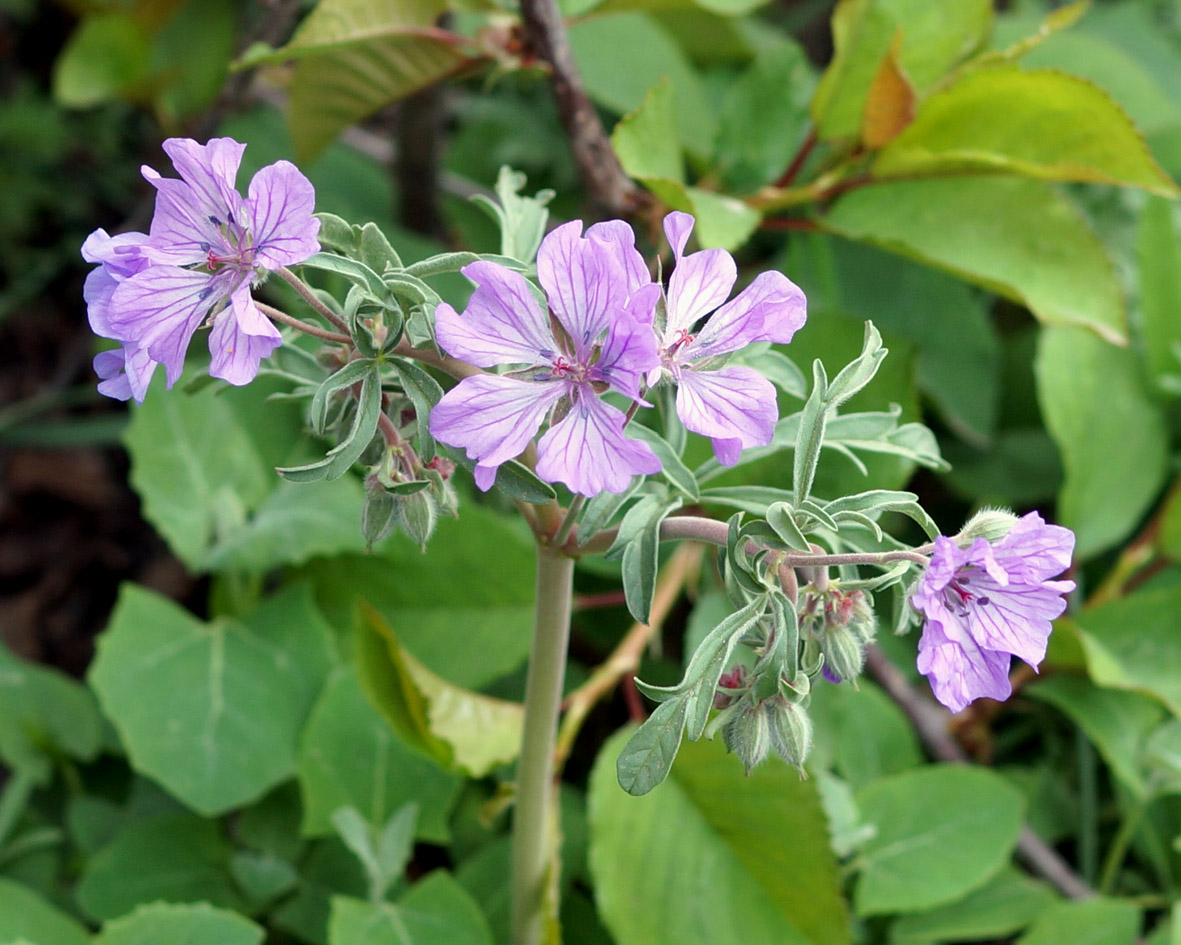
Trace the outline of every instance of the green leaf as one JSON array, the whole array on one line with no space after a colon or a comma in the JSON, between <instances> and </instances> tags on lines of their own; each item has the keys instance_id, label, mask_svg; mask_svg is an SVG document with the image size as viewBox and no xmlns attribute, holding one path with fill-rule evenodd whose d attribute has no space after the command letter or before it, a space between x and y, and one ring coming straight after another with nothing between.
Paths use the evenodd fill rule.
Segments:
<instances>
[{"instance_id":1,"label":"green leaf","mask_svg":"<svg viewBox=\"0 0 1181 945\"><path fill-rule=\"evenodd\" d=\"M305 727L300 744L298 775L303 799L303 833L320 836L333 832L330 816L337 808L353 806L374 826L385 824L394 812L412 800L421 805L416 835L427 842L444 843L450 838L446 818L462 784L460 778L439 768L405 745L366 698L355 673L342 669L330 677Z\"/></svg>"},{"instance_id":2,"label":"green leaf","mask_svg":"<svg viewBox=\"0 0 1181 945\"><path fill-rule=\"evenodd\" d=\"M403 389L413 404L416 416L417 430L415 441L421 459L425 464L434 458L434 441L429 434L429 417L431 410L442 398L443 391L438 382L419 366L408 359L396 358L390 362L397 373Z\"/></svg>"},{"instance_id":3,"label":"green leaf","mask_svg":"<svg viewBox=\"0 0 1181 945\"><path fill-rule=\"evenodd\" d=\"M1091 678L1100 686L1135 691L1154 697L1167 706L1174 715L1181 716L1181 638L1176 631L1175 617L1181 610L1181 587L1143 588L1124 598L1083 610L1076 617Z\"/></svg>"},{"instance_id":4,"label":"green leaf","mask_svg":"<svg viewBox=\"0 0 1181 945\"><path fill-rule=\"evenodd\" d=\"M101 638L89 678L106 715L112 720L135 768L158 781L186 805L205 814L218 814L253 800L295 772L297 734L334 659L330 631L314 611L306 588L291 588L239 621L223 620L204 625L168 599L130 584L123 587L109 627Z\"/></svg>"},{"instance_id":5,"label":"green leaf","mask_svg":"<svg viewBox=\"0 0 1181 945\"><path fill-rule=\"evenodd\" d=\"M644 623L648 621L659 563L660 531L661 524L668 515L682 504L680 498L670 502L662 502L646 520L633 540L629 541L623 549L622 558L622 580L627 608L635 620Z\"/></svg>"},{"instance_id":6,"label":"green leaf","mask_svg":"<svg viewBox=\"0 0 1181 945\"><path fill-rule=\"evenodd\" d=\"M0 940L26 939L39 945L87 945L89 937L85 929L76 921L51 905L31 889L10 879L0 877Z\"/></svg>"},{"instance_id":7,"label":"green leaf","mask_svg":"<svg viewBox=\"0 0 1181 945\"><path fill-rule=\"evenodd\" d=\"M373 364L363 380L352 425L342 441L330 450L327 456L329 462L326 478L330 480L338 479L348 473L367 448L376 433L382 409L381 375L377 365Z\"/></svg>"},{"instance_id":8,"label":"green leaf","mask_svg":"<svg viewBox=\"0 0 1181 945\"><path fill-rule=\"evenodd\" d=\"M260 945L264 935L264 929L237 913L214 908L206 903L185 905L160 902L138 908L134 912L106 924L94 941L94 945L160 945L164 942L181 943L188 945Z\"/></svg>"},{"instance_id":9,"label":"green leaf","mask_svg":"<svg viewBox=\"0 0 1181 945\"><path fill-rule=\"evenodd\" d=\"M838 773L856 789L884 776L902 772L919 764L922 756L912 728L897 706L873 683L862 680L858 691L849 686L818 686L813 691L808 711L814 722L814 753L810 764L823 765L828 758Z\"/></svg>"},{"instance_id":10,"label":"green leaf","mask_svg":"<svg viewBox=\"0 0 1181 945\"><path fill-rule=\"evenodd\" d=\"M65 755L83 761L92 761L99 751L102 739L102 723L94 697L83 686L56 670L19 659L0 644L0 757L6 765L43 783L50 778L53 762Z\"/></svg>"},{"instance_id":11,"label":"green leaf","mask_svg":"<svg viewBox=\"0 0 1181 945\"><path fill-rule=\"evenodd\" d=\"M1116 777L1138 797L1144 798L1147 793L1141 762L1144 744L1149 734L1162 720L1164 712L1159 704L1148 697L1132 692L1101 688L1085 678L1060 675L1040 680L1027 690L1028 694L1056 707L1081 728L1088 738L1098 749Z\"/></svg>"},{"instance_id":12,"label":"green leaf","mask_svg":"<svg viewBox=\"0 0 1181 945\"><path fill-rule=\"evenodd\" d=\"M207 902L213 906L240 909L243 904L232 883L228 869L231 850L217 823L188 814L161 814L133 822L119 832L109 844L88 860L77 888L77 898L84 910L95 919L104 921L124 916L137 906L160 900L179 903Z\"/></svg>"},{"instance_id":13,"label":"green leaf","mask_svg":"<svg viewBox=\"0 0 1181 945\"><path fill-rule=\"evenodd\" d=\"M370 699L405 742L445 766L454 768L470 777L482 777L499 765L514 761L520 749L523 709L519 704L486 696L455 686L430 671L402 647L392 627L372 607L362 604L356 623L359 672Z\"/></svg>"},{"instance_id":14,"label":"green leaf","mask_svg":"<svg viewBox=\"0 0 1181 945\"><path fill-rule=\"evenodd\" d=\"M547 206L556 193L548 189L539 191L532 197L523 197L519 195L526 182L526 175L503 165L499 170L495 191L497 200L493 201L481 194L471 198L498 222L501 233L501 252L504 257L526 263L532 263L544 234L549 214Z\"/></svg>"},{"instance_id":15,"label":"green leaf","mask_svg":"<svg viewBox=\"0 0 1181 945\"><path fill-rule=\"evenodd\" d=\"M486 920L472 897L446 872L437 870L415 884L397 904L365 902L344 897L334 897L328 935L329 945L493 945L493 937Z\"/></svg>"},{"instance_id":16,"label":"green leaf","mask_svg":"<svg viewBox=\"0 0 1181 945\"><path fill-rule=\"evenodd\" d=\"M553 487L539 478L530 468L515 460L509 460L498 467L495 485L507 497L532 504L547 504L556 498L556 492Z\"/></svg>"},{"instance_id":17,"label":"green leaf","mask_svg":"<svg viewBox=\"0 0 1181 945\"><path fill-rule=\"evenodd\" d=\"M673 88L666 75L646 93L640 106L620 120L611 134L612 145L625 171L634 178L659 178L684 183L684 169L681 145L677 135Z\"/></svg>"},{"instance_id":18,"label":"green leaf","mask_svg":"<svg viewBox=\"0 0 1181 945\"><path fill-rule=\"evenodd\" d=\"M668 779L644 798L625 794L616 781L616 757L630 733L625 730L608 741L595 764L589 790L591 836L590 861L601 918L619 945L847 945L851 939L836 863L829 849L825 820L814 784L783 765L768 763L745 777L741 766L716 742L685 743Z\"/></svg>"},{"instance_id":19,"label":"green leaf","mask_svg":"<svg viewBox=\"0 0 1181 945\"><path fill-rule=\"evenodd\" d=\"M1042 912L1025 935L1018 940L1017 945L1061 945L1064 941L1076 945L1132 945L1138 940L1141 921L1141 910L1130 901L1097 898L1080 902L1056 903Z\"/></svg>"},{"instance_id":20,"label":"green leaf","mask_svg":"<svg viewBox=\"0 0 1181 945\"><path fill-rule=\"evenodd\" d=\"M924 0L841 0L833 15L832 26L835 51L832 61L822 77L811 106L811 113L822 139L854 137L859 131L869 89L896 33L902 32L899 66L919 91L926 90L984 40L992 18L992 0L952 0L934 5Z\"/></svg>"},{"instance_id":21,"label":"green leaf","mask_svg":"<svg viewBox=\"0 0 1181 945\"><path fill-rule=\"evenodd\" d=\"M1036 363L1039 402L1048 429L1062 454L1066 477L1058 506L1058 521L1076 532L1076 556L1087 559L1128 536L1157 496L1167 473L1169 440L1165 412L1147 390L1138 358L1129 349L1113 347L1082 329L1060 327L1042 332Z\"/></svg>"},{"instance_id":22,"label":"green leaf","mask_svg":"<svg viewBox=\"0 0 1181 945\"><path fill-rule=\"evenodd\" d=\"M945 270L1028 306L1039 319L1049 324L1084 325L1113 341L1121 341L1124 333L1124 307L1112 263L1078 209L1043 181L1009 178L952 178L869 184L842 197L824 220L836 233L908 256Z\"/></svg>"},{"instance_id":23,"label":"green leaf","mask_svg":"<svg viewBox=\"0 0 1181 945\"><path fill-rule=\"evenodd\" d=\"M1024 805L1023 797L1000 776L982 769L953 765L932 765L878 780L861 789L856 798L865 821L876 826L876 835L865 843L859 861L860 877L854 898L858 915L919 911L947 903L983 886L1007 862L1021 831Z\"/></svg>"},{"instance_id":24,"label":"green leaf","mask_svg":"<svg viewBox=\"0 0 1181 945\"><path fill-rule=\"evenodd\" d=\"M1048 884L1034 880L1010 868L1006 868L982 888L952 904L924 913L903 916L891 926L891 945L928 945L936 941L967 941L1000 939L1018 932L1057 900L1054 891Z\"/></svg>"},{"instance_id":25,"label":"green leaf","mask_svg":"<svg viewBox=\"0 0 1181 945\"><path fill-rule=\"evenodd\" d=\"M619 753L616 763L616 772L619 785L629 794L637 797L647 794L666 779L681 745L687 706L687 699L678 697L661 702L646 721L634 731Z\"/></svg>"},{"instance_id":26,"label":"green leaf","mask_svg":"<svg viewBox=\"0 0 1181 945\"><path fill-rule=\"evenodd\" d=\"M1107 94L1087 80L1053 70L1023 71L1009 68L971 73L924 101L913 121L882 150L871 169L876 177L1004 173L1051 180L1089 181L1138 187L1166 196L1178 196L1178 188L1156 164L1143 138L1127 116Z\"/></svg>"},{"instance_id":27,"label":"green leaf","mask_svg":"<svg viewBox=\"0 0 1181 945\"><path fill-rule=\"evenodd\" d=\"M1158 384L1163 376L1181 374L1181 364L1176 353L1181 343L1181 320L1176 316L1181 310L1181 241L1179 241L1174 203L1159 197L1152 197L1147 201L1141 214L1136 243L1136 255L1139 269L1140 327L1143 355L1153 378Z\"/></svg>"},{"instance_id":28,"label":"green leaf","mask_svg":"<svg viewBox=\"0 0 1181 945\"><path fill-rule=\"evenodd\" d=\"M113 12L86 17L72 34L54 65L53 92L58 103L68 108L85 108L120 97L134 85L147 78L151 61L151 43L140 24L128 13Z\"/></svg>"}]
</instances>

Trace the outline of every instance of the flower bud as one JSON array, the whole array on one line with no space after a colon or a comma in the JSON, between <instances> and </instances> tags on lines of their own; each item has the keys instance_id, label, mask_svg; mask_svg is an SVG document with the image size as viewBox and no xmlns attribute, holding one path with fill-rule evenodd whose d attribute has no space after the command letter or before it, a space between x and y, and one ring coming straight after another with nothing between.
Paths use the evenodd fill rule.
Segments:
<instances>
[{"instance_id":1,"label":"flower bud","mask_svg":"<svg viewBox=\"0 0 1181 945\"><path fill-rule=\"evenodd\" d=\"M771 724L769 714L765 708L766 702L762 702L736 713L724 726L722 732L723 741L729 751L733 752L743 764L747 775L765 759L771 746Z\"/></svg>"},{"instance_id":2,"label":"flower bud","mask_svg":"<svg viewBox=\"0 0 1181 945\"><path fill-rule=\"evenodd\" d=\"M746 670L742 664L737 664L721 676L718 683L718 688L715 693L713 704L716 709L723 709L731 705L739 693L738 692L747 688Z\"/></svg>"},{"instance_id":3,"label":"flower bud","mask_svg":"<svg viewBox=\"0 0 1181 945\"><path fill-rule=\"evenodd\" d=\"M849 627L834 623L825 627L819 641L824 660L823 671L825 678L832 682L838 683L844 680L855 680L862 670L865 657L865 645Z\"/></svg>"},{"instance_id":4,"label":"flower bud","mask_svg":"<svg viewBox=\"0 0 1181 945\"><path fill-rule=\"evenodd\" d=\"M402 500L387 491L375 474L366 479L366 492L361 515L361 528L367 550L371 550L372 546L388 536L398 524Z\"/></svg>"},{"instance_id":5,"label":"flower bud","mask_svg":"<svg viewBox=\"0 0 1181 945\"><path fill-rule=\"evenodd\" d=\"M403 498L401 525L412 540L419 544L423 551L437 523L437 505L429 490L425 489Z\"/></svg>"},{"instance_id":6,"label":"flower bud","mask_svg":"<svg viewBox=\"0 0 1181 945\"><path fill-rule=\"evenodd\" d=\"M812 746L812 724L810 718L802 705L779 698L775 698L762 703L767 707L770 724L769 733L771 747L781 759L798 770L801 775L806 777L803 766Z\"/></svg>"},{"instance_id":7,"label":"flower bud","mask_svg":"<svg viewBox=\"0 0 1181 945\"><path fill-rule=\"evenodd\" d=\"M957 545L964 547L971 545L976 538L982 537L991 542L997 541L1006 536L1018 518L1013 513L1005 509L983 508L973 516L953 539Z\"/></svg>"}]
</instances>

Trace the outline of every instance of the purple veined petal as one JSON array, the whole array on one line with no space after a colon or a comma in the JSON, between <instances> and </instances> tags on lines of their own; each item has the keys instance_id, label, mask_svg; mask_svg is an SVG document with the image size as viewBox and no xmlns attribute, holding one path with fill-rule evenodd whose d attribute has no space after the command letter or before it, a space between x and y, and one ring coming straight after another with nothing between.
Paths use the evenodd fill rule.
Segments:
<instances>
[{"instance_id":1,"label":"purple veined petal","mask_svg":"<svg viewBox=\"0 0 1181 945\"><path fill-rule=\"evenodd\" d=\"M271 271L302 262L321 250L317 237L321 222L313 217L315 194L311 182L289 161L281 160L258 171L250 182L246 209L251 218L248 227L253 237L256 263Z\"/></svg>"},{"instance_id":2,"label":"purple veined petal","mask_svg":"<svg viewBox=\"0 0 1181 945\"><path fill-rule=\"evenodd\" d=\"M742 440L737 438L726 438L712 437L711 442L717 459L722 465L731 466L737 463L743 448Z\"/></svg>"},{"instance_id":3,"label":"purple veined petal","mask_svg":"<svg viewBox=\"0 0 1181 945\"><path fill-rule=\"evenodd\" d=\"M672 211L664 217L663 228L667 239L674 254L675 260L679 262L695 224L694 216L680 211Z\"/></svg>"},{"instance_id":4,"label":"purple veined petal","mask_svg":"<svg viewBox=\"0 0 1181 945\"><path fill-rule=\"evenodd\" d=\"M681 370L678 380L676 408L681 421L688 430L716 439L726 440L738 439L743 447L767 445L772 440L778 411L775 389L767 379L753 369L739 366L729 366L716 371ZM727 459L738 459L728 447L719 452L715 442L715 454L720 462L727 464Z\"/></svg>"},{"instance_id":5,"label":"purple veined petal","mask_svg":"<svg viewBox=\"0 0 1181 945\"><path fill-rule=\"evenodd\" d=\"M100 228L91 233L81 246L81 253L86 262L103 264L114 276L129 276L147 266L148 260L142 256L142 246L148 238L147 234L134 231L111 236Z\"/></svg>"},{"instance_id":6,"label":"purple veined petal","mask_svg":"<svg viewBox=\"0 0 1181 945\"><path fill-rule=\"evenodd\" d=\"M104 351L96 355L93 362L95 372L99 377L98 391L105 396L124 401L134 398L137 402L142 403L157 363L150 358L146 349L124 346L123 348Z\"/></svg>"},{"instance_id":7,"label":"purple veined petal","mask_svg":"<svg viewBox=\"0 0 1181 945\"><path fill-rule=\"evenodd\" d=\"M737 270L732 256L723 249L708 249L680 257L669 279L668 288L667 320L664 339L666 345L673 343L681 332L689 332L702 317L722 304L728 297L737 277Z\"/></svg>"},{"instance_id":8,"label":"purple veined petal","mask_svg":"<svg viewBox=\"0 0 1181 945\"><path fill-rule=\"evenodd\" d=\"M230 221L246 227L243 197L236 191L236 179L246 145L227 137L209 139L205 146L189 138L169 138L161 146L192 193L191 200L204 215L215 217L220 225Z\"/></svg>"},{"instance_id":9,"label":"purple veined petal","mask_svg":"<svg viewBox=\"0 0 1181 945\"><path fill-rule=\"evenodd\" d=\"M977 698L986 697L1003 700L1012 692L1008 676L1010 654L982 649L963 626L944 608L936 616L930 614L919 643L917 665L918 671L928 677L936 698L953 712L959 712Z\"/></svg>"},{"instance_id":10,"label":"purple veined petal","mask_svg":"<svg viewBox=\"0 0 1181 945\"><path fill-rule=\"evenodd\" d=\"M185 182L172 178L157 177L151 180L158 191L149 237L141 250L154 264L188 266L206 263L210 249L220 249L223 241L219 228L210 218L209 208L205 201L194 196L194 191Z\"/></svg>"},{"instance_id":11,"label":"purple veined petal","mask_svg":"<svg viewBox=\"0 0 1181 945\"><path fill-rule=\"evenodd\" d=\"M656 473L662 468L660 462L647 444L626 437L624 430L625 414L600 400L588 384L576 388L575 400L566 416L544 434L538 444L537 475L545 481L565 483L572 492L592 497L604 491L618 493L626 490L633 476Z\"/></svg>"},{"instance_id":12,"label":"purple veined petal","mask_svg":"<svg viewBox=\"0 0 1181 945\"><path fill-rule=\"evenodd\" d=\"M522 274L491 262L478 261L463 268L462 273L477 285L462 316L444 302L436 309L436 336L439 344L448 354L481 367L509 364L550 365L560 352L548 319Z\"/></svg>"},{"instance_id":13,"label":"purple veined petal","mask_svg":"<svg viewBox=\"0 0 1181 945\"><path fill-rule=\"evenodd\" d=\"M88 273L83 288L83 297L87 306L88 320L92 331L101 337L116 338L115 333L109 322L109 309L114 292L122 280L116 278L106 266L101 266Z\"/></svg>"},{"instance_id":14,"label":"purple veined petal","mask_svg":"<svg viewBox=\"0 0 1181 945\"><path fill-rule=\"evenodd\" d=\"M239 305L246 320L252 320L247 310L256 308L246 291L244 305L238 292L231 298L231 305L217 314L210 332L209 341L211 360L209 374L236 386L242 386L253 380L258 372L261 359L270 355L281 343L280 333L264 317L263 321L270 327L270 334L253 334L246 331L239 316Z\"/></svg>"},{"instance_id":15,"label":"purple veined petal","mask_svg":"<svg viewBox=\"0 0 1181 945\"><path fill-rule=\"evenodd\" d=\"M569 388L564 382L537 382L493 375L477 375L465 379L445 395L431 411L429 432L438 440L448 445L465 449L468 457L478 461L478 467L491 471L494 480L496 467L523 452L544 420L547 413ZM477 483L483 490L491 486L486 470L477 477Z\"/></svg>"},{"instance_id":16,"label":"purple veined petal","mask_svg":"<svg viewBox=\"0 0 1181 945\"><path fill-rule=\"evenodd\" d=\"M592 378L604 381L620 392L637 401L641 400L640 388L647 373L661 365L655 335L650 325L624 317L616 320L610 326L599 357L592 370Z\"/></svg>"},{"instance_id":17,"label":"purple veined petal","mask_svg":"<svg viewBox=\"0 0 1181 945\"><path fill-rule=\"evenodd\" d=\"M118 336L147 349L152 358L165 366L169 387L179 378L183 368L185 353L193 334L211 308L225 297L215 277L209 274L167 266L152 266L120 284L113 294L109 311L109 323Z\"/></svg>"},{"instance_id":18,"label":"purple veined petal","mask_svg":"<svg viewBox=\"0 0 1181 945\"><path fill-rule=\"evenodd\" d=\"M1046 524L1038 513L1032 512L1019 519L1005 536L994 544L994 554L998 562L1010 576L1026 582L1035 582L1056 576L1070 567L1075 541L1073 532L1061 526Z\"/></svg>"},{"instance_id":19,"label":"purple veined petal","mask_svg":"<svg viewBox=\"0 0 1181 945\"><path fill-rule=\"evenodd\" d=\"M976 572L970 581L974 597L967 603L965 619L974 638L982 648L1013 654L1036 669L1044 657L1052 621L1065 611L1067 604L1058 591L1040 584L1012 584L1005 586L997 585L985 572Z\"/></svg>"},{"instance_id":20,"label":"purple veined petal","mask_svg":"<svg viewBox=\"0 0 1181 945\"><path fill-rule=\"evenodd\" d=\"M802 290L779 272L769 271L761 274L738 295L715 312L684 352L684 359L694 360L735 351L757 341L787 343L806 320L806 301Z\"/></svg>"},{"instance_id":21,"label":"purple veined petal","mask_svg":"<svg viewBox=\"0 0 1181 945\"><path fill-rule=\"evenodd\" d=\"M628 300L627 279L622 262L616 259L612 247L600 240L584 239L581 235L582 221L572 221L551 231L540 244L537 260L538 279L546 293L551 310L573 341L575 359L582 363L589 359L592 346L602 333L624 310Z\"/></svg>"},{"instance_id":22,"label":"purple veined petal","mask_svg":"<svg viewBox=\"0 0 1181 945\"><path fill-rule=\"evenodd\" d=\"M658 283L648 283L635 290L629 298L626 307L626 314L634 320L642 323L652 329L656 307L662 296L664 290Z\"/></svg>"},{"instance_id":23,"label":"purple veined petal","mask_svg":"<svg viewBox=\"0 0 1181 945\"><path fill-rule=\"evenodd\" d=\"M642 256L636 248L634 231L628 224L620 220L611 220L594 224L588 228L586 234L586 238L599 240L607 244L620 262L626 275L626 282L629 295L636 292L640 287L652 284L652 280L647 266Z\"/></svg>"},{"instance_id":24,"label":"purple veined petal","mask_svg":"<svg viewBox=\"0 0 1181 945\"><path fill-rule=\"evenodd\" d=\"M257 306L252 297L249 283L244 281L232 291L230 299L232 313L240 331L253 336L276 339L280 337L276 327Z\"/></svg>"}]
</instances>

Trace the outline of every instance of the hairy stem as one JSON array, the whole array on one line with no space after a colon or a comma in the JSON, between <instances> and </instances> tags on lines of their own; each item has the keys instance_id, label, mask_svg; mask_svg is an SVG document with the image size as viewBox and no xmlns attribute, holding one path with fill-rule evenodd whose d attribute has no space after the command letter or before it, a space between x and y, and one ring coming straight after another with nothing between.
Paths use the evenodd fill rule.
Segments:
<instances>
[{"instance_id":1,"label":"hairy stem","mask_svg":"<svg viewBox=\"0 0 1181 945\"><path fill-rule=\"evenodd\" d=\"M325 341L351 345L352 339L347 335L325 330L300 320L265 303L255 301L256 306L265 314L273 319L307 334Z\"/></svg>"},{"instance_id":2,"label":"hairy stem","mask_svg":"<svg viewBox=\"0 0 1181 945\"><path fill-rule=\"evenodd\" d=\"M553 829L554 809L554 752L569 636L574 560L539 544L538 549L534 632L525 693L522 745L517 770L512 857L512 945L540 945L547 920L546 909L550 889L557 884L551 866L556 856L556 837Z\"/></svg>"},{"instance_id":3,"label":"hairy stem","mask_svg":"<svg viewBox=\"0 0 1181 945\"><path fill-rule=\"evenodd\" d=\"M317 296L314 291L293 272L286 267L281 267L277 272L283 280L289 284L315 311L340 331L348 335L349 331L348 325Z\"/></svg>"}]
</instances>

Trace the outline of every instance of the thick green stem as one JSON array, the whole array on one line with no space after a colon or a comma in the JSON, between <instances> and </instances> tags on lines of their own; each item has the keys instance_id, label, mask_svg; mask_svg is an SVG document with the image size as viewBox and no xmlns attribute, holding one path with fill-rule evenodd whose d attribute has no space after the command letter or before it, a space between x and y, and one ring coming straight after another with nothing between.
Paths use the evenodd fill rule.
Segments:
<instances>
[{"instance_id":1,"label":"thick green stem","mask_svg":"<svg viewBox=\"0 0 1181 945\"><path fill-rule=\"evenodd\" d=\"M518 763L513 833L512 890L512 945L539 945L545 925L546 896L555 839L552 827L553 791L553 761L560 704L565 671L570 622L574 560L543 546L538 547L534 634L526 686L522 747Z\"/></svg>"}]
</instances>

